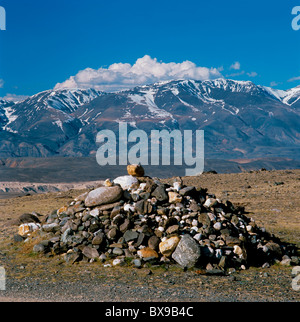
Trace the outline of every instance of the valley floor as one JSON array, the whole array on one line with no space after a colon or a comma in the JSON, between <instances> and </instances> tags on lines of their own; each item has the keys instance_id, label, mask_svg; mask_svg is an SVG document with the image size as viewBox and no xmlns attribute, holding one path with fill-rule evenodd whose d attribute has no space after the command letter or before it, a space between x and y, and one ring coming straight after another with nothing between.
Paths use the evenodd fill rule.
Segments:
<instances>
[{"instance_id":1,"label":"valley floor","mask_svg":"<svg viewBox=\"0 0 300 322\"><path fill-rule=\"evenodd\" d=\"M0 200L0 265L6 269L6 291L0 291L0 301L72 301L87 302L96 301L119 302L125 301L134 302L150 301L165 302L238 301L300 301L300 292L292 289L292 268L275 264L269 268L252 268L226 276L208 276L196 269L184 271L177 267L164 268L160 267L147 267L139 269L127 267L105 267L99 262L91 263L67 264L58 257L49 257L34 255L28 251L25 244L14 243L13 238L17 231L17 226L13 223L21 214L35 211L45 216L50 212L66 204L83 191L74 189L66 191L37 194ZM198 177L183 177L184 184L200 186L208 189L208 192L223 200L227 199L236 204L244 205L249 217L253 217L258 224L285 241L294 243L300 248L300 170L284 170L280 171L258 171L234 174L218 174L206 173ZM167 182L173 179L163 179Z\"/></svg>"}]
</instances>

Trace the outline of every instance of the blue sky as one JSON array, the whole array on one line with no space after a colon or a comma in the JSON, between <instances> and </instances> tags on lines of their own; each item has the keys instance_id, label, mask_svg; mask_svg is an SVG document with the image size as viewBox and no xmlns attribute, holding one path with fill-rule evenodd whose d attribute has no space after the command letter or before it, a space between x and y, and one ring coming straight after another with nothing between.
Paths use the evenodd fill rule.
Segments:
<instances>
[{"instance_id":1,"label":"blue sky","mask_svg":"<svg viewBox=\"0 0 300 322\"><path fill-rule=\"evenodd\" d=\"M104 78L109 77L107 88L117 89L119 82L122 86L129 80L128 76L139 69L139 74L132 84L138 84L152 80L158 80L161 72L162 80L167 79L174 73L178 77L185 61L190 61L189 70L201 79L206 76L213 77L221 76L239 80L250 80L257 84L286 89L300 85L300 30L296 31L291 28L292 17L291 12L293 7L300 4L300 0L271 1L267 0L238 1L234 0L220 1L187 0L183 1L156 0L148 1L56 0L0 0L0 5L6 9L7 31L0 31L0 97L30 95L52 88L71 79L74 84L87 86L91 75L96 75L90 83L101 87ZM150 73L145 79L140 77L147 60L145 74ZM156 69L158 74L151 75L151 66Z\"/></svg>"}]
</instances>

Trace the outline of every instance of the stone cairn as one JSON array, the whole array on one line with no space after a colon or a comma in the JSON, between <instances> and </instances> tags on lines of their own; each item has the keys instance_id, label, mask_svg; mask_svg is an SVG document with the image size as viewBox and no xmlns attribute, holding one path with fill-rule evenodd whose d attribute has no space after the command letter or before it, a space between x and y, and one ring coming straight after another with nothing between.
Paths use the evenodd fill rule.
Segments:
<instances>
[{"instance_id":1,"label":"stone cairn","mask_svg":"<svg viewBox=\"0 0 300 322\"><path fill-rule=\"evenodd\" d=\"M244 269L250 266L259 266L268 267L276 261L286 265L298 264L297 249L293 244L283 243L263 228L258 227L254 220L245 216L244 208L235 206L229 201L224 202L207 193L207 189L183 186L180 179L174 181L173 185L164 184L157 179L144 176L144 169L139 165L128 165L128 175L119 177L112 181L107 179L104 184L75 198L69 205L54 211L46 217L43 223L24 223L19 228L19 234L24 238L35 230L44 240L33 247L33 252L51 255L62 255L66 262L72 263L80 261L100 261L104 266L119 265L130 265L134 267L143 267L147 263L154 265L165 265L178 264L184 269L198 267L212 273L225 273L231 270Z\"/></svg>"}]
</instances>

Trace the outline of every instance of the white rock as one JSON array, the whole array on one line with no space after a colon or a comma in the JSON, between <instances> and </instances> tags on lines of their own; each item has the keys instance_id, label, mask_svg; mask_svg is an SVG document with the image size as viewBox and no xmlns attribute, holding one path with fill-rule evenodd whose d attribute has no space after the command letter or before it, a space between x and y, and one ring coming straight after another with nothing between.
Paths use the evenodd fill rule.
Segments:
<instances>
[{"instance_id":1,"label":"white rock","mask_svg":"<svg viewBox=\"0 0 300 322\"><path fill-rule=\"evenodd\" d=\"M217 259L220 259L222 256L222 250L220 249L216 249L215 255Z\"/></svg>"},{"instance_id":2,"label":"white rock","mask_svg":"<svg viewBox=\"0 0 300 322\"><path fill-rule=\"evenodd\" d=\"M247 231L250 232L251 232L253 227L251 225L247 225L246 228Z\"/></svg>"},{"instance_id":3,"label":"white rock","mask_svg":"<svg viewBox=\"0 0 300 322\"><path fill-rule=\"evenodd\" d=\"M90 211L90 215L94 217L98 217L99 215L99 210L100 209L96 208Z\"/></svg>"},{"instance_id":4,"label":"white rock","mask_svg":"<svg viewBox=\"0 0 300 322\"><path fill-rule=\"evenodd\" d=\"M220 222L216 222L213 226L214 229L216 230L220 230L222 228L222 224Z\"/></svg>"},{"instance_id":5,"label":"white rock","mask_svg":"<svg viewBox=\"0 0 300 322\"><path fill-rule=\"evenodd\" d=\"M193 238L198 241L200 241L202 236L202 234L200 233L198 233L194 235Z\"/></svg>"},{"instance_id":6,"label":"white rock","mask_svg":"<svg viewBox=\"0 0 300 322\"><path fill-rule=\"evenodd\" d=\"M282 259L283 260L279 263L282 265L286 266L290 266L291 264L291 259L289 258L286 258Z\"/></svg>"},{"instance_id":7,"label":"white rock","mask_svg":"<svg viewBox=\"0 0 300 322\"><path fill-rule=\"evenodd\" d=\"M162 220L161 216L155 216L156 223L157 222L161 222Z\"/></svg>"},{"instance_id":8,"label":"white rock","mask_svg":"<svg viewBox=\"0 0 300 322\"><path fill-rule=\"evenodd\" d=\"M122 188L124 190L130 190L132 186L132 185L140 183L139 182L137 178L130 175L125 175L127 176L121 176L114 179L113 181L115 184L119 184Z\"/></svg>"},{"instance_id":9,"label":"white rock","mask_svg":"<svg viewBox=\"0 0 300 322\"><path fill-rule=\"evenodd\" d=\"M178 192L180 190L181 186L179 182L174 182L173 184L173 188Z\"/></svg>"},{"instance_id":10,"label":"white rock","mask_svg":"<svg viewBox=\"0 0 300 322\"><path fill-rule=\"evenodd\" d=\"M112 265L108 263L109 264L104 264L103 267L111 267Z\"/></svg>"},{"instance_id":11,"label":"white rock","mask_svg":"<svg viewBox=\"0 0 300 322\"><path fill-rule=\"evenodd\" d=\"M121 259L117 258L115 259L114 259L112 263L114 265L112 266L121 265L124 261L124 259Z\"/></svg>"},{"instance_id":12,"label":"white rock","mask_svg":"<svg viewBox=\"0 0 300 322\"><path fill-rule=\"evenodd\" d=\"M124 207L124 211L128 212L129 211L134 212L135 211L135 207L134 206L129 204L125 204Z\"/></svg>"},{"instance_id":13,"label":"white rock","mask_svg":"<svg viewBox=\"0 0 300 322\"><path fill-rule=\"evenodd\" d=\"M19 226L19 235L23 236L28 236L33 232L39 229L40 229L41 225L37 223L26 223Z\"/></svg>"},{"instance_id":14,"label":"white rock","mask_svg":"<svg viewBox=\"0 0 300 322\"><path fill-rule=\"evenodd\" d=\"M144 191L144 189L145 189L147 184L145 183L141 183L139 187L139 190Z\"/></svg>"},{"instance_id":15,"label":"white rock","mask_svg":"<svg viewBox=\"0 0 300 322\"><path fill-rule=\"evenodd\" d=\"M197 227L198 225L198 220L194 219L193 218L192 225Z\"/></svg>"},{"instance_id":16,"label":"white rock","mask_svg":"<svg viewBox=\"0 0 300 322\"><path fill-rule=\"evenodd\" d=\"M210 206L212 203L211 199L207 199L204 204L205 207L210 207Z\"/></svg>"}]
</instances>

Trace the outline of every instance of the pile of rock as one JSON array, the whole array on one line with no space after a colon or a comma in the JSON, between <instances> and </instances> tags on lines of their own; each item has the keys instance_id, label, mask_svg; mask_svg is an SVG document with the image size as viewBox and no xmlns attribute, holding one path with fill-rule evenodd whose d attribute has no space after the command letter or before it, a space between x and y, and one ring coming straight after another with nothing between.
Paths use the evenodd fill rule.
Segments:
<instances>
[{"instance_id":1,"label":"pile of rock","mask_svg":"<svg viewBox=\"0 0 300 322\"><path fill-rule=\"evenodd\" d=\"M105 181L104 185L79 196L69 204L49 214L42 224L20 225L20 235L26 235L36 228L45 240L34 246L34 252L41 252L56 255L63 254L65 261L72 263L82 260L91 261L99 260L107 265L115 265L125 263L140 267L146 262L165 264L179 264L182 268L203 267L210 271L223 272L230 268L236 269L249 267L251 265L269 265L276 261L297 262L296 249L293 245L283 243L263 228L258 227L253 219L245 216L244 208L235 206L229 201L224 202L207 193L206 189L182 185L180 178L171 185L164 184L157 179L144 176L144 169L139 165L128 166L128 175Z\"/></svg>"}]
</instances>

